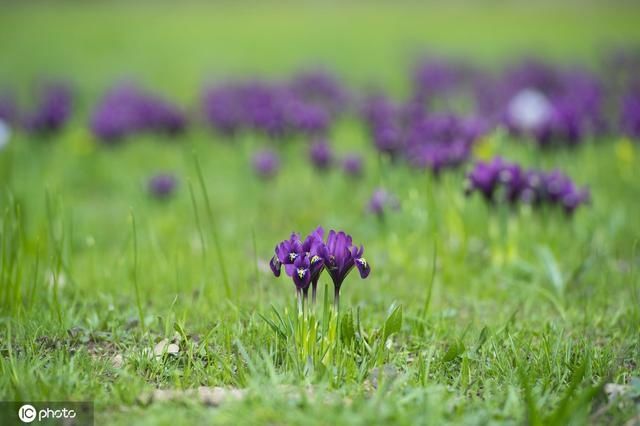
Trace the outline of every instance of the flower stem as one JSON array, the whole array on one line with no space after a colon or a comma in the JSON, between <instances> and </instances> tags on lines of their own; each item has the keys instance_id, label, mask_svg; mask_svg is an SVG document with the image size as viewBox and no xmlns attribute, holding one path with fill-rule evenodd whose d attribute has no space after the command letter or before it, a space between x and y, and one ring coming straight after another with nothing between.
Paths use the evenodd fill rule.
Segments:
<instances>
[{"instance_id":1,"label":"flower stem","mask_svg":"<svg viewBox=\"0 0 640 426\"><path fill-rule=\"evenodd\" d=\"M339 287L334 287L334 308L336 312L339 312L339 291L340 291Z\"/></svg>"}]
</instances>

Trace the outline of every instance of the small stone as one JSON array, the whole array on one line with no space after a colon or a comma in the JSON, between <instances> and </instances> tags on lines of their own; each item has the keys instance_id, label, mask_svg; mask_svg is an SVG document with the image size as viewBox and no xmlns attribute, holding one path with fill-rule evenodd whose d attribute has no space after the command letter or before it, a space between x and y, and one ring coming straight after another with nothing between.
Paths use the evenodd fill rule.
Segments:
<instances>
[{"instance_id":1,"label":"small stone","mask_svg":"<svg viewBox=\"0 0 640 426\"><path fill-rule=\"evenodd\" d=\"M122 368L124 364L124 360L122 354L116 354L116 355L112 357L111 362L113 367L118 369Z\"/></svg>"}]
</instances>

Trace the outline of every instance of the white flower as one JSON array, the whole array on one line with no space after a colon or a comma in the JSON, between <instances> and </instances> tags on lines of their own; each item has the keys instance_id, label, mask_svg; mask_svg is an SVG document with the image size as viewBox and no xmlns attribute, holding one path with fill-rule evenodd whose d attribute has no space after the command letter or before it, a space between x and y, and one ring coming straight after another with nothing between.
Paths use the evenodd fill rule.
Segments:
<instances>
[{"instance_id":1,"label":"white flower","mask_svg":"<svg viewBox=\"0 0 640 426\"><path fill-rule=\"evenodd\" d=\"M11 130L9 126L4 121L0 120L0 150L1 150L8 144L11 134Z\"/></svg>"},{"instance_id":2,"label":"white flower","mask_svg":"<svg viewBox=\"0 0 640 426\"><path fill-rule=\"evenodd\" d=\"M514 125L519 129L525 131L532 131L544 124L551 116L553 107L545 95L533 89L524 89L516 94L510 101L508 105L508 114Z\"/></svg>"}]
</instances>

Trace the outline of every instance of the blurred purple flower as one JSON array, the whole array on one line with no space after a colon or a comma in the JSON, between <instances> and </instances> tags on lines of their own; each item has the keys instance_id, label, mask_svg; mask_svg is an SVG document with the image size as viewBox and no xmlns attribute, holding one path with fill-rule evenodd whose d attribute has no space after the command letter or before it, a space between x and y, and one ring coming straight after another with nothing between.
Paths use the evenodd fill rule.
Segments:
<instances>
[{"instance_id":1,"label":"blurred purple flower","mask_svg":"<svg viewBox=\"0 0 640 426\"><path fill-rule=\"evenodd\" d=\"M428 57L424 59L415 67L413 77L416 98L423 106L425 103L432 103L433 99L446 97L454 92L460 92L469 82L474 71L466 64L458 60L440 57Z\"/></svg>"},{"instance_id":2,"label":"blurred purple flower","mask_svg":"<svg viewBox=\"0 0 640 426\"><path fill-rule=\"evenodd\" d=\"M326 71L320 70L315 70L311 71L306 71L295 75L289 86L294 94L300 99L306 102L324 107L324 108L330 115L335 116L341 113L347 108L349 101L349 95L336 76Z\"/></svg>"},{"instance_id":3,"label":"blurred purple flower","mask_svg":"<svg viewBox=\"0 0 640 426\"><path fill-rule=\"evenodd\" d=\"M478 111L491 120L501 121L514 135L526 135L532 137L542 147L561 145L576 145L588 136L601 134L608 129L603 107L605 102L602 80L583 68L565 69L558 68L538 60L526 60L513 67L509 67L498 78L484 77L477 82L476 93Z\"/></svg>"},{"instance_id":4,"label":"blurred purple flower","mask_svg":"<svg viewBox=\"0 0 640 426\"><path fill-rule=\"evenodd\" d=\"M255 172L258 176L262 178L267 179L274 177L278 173L280 166L280 161L278 155L274 151L268 150L263 150L254 154L252 160L252 164Z\"/></svg>"},{"instance_id":5,"label":"blurred purple flower","mask_svg":"<svg viewBox=\"0 0 640 426\"><path fill-rule=\"evenodd\" d=\"M209 124L218 132L225 135L232 135L241 131L257 131L263 133L272 138L284 138L295 134L318 135L324 135L331 123L331 116L326 106L306 99L302 94L297 94L295 90L302 91L300 87L293 88L283 84L276 84L264 81L255 80L253 81L234 81L211 87L205 89L202 102L204 115Z\"/></svg>"},{"instance_id":6,"label":"blurred purple flower","mask_svg":"<svg viewBox=\"0 0 640 426\"><path fill-rule=\"evenodd\" d=\"M54 133L62 129L67 122L71 115L73 99L71 90L65 83L48 83L40 90L38 102L34 110L26 113L23 119L23 123L27 131L34 134L45 135Z\"/></svg>"},{"instance_id":7,"label":"blurred purple flower","mask_svg":"<svg viewBox=\"0 0 640 426\"><path fill-rule=\"evenodd\" d=\"M148 189L150 194L155 197L162 199L167 198L172 195L175 191L177 187L178 183L177 179L174 175L170 174L162 173L154 176L149 180L148 185Z\"/></svg>"},{"instance_id":8,"label":"blurred purple flower","mask_svg":"<svg viewBox=\"0 0 640 426\"><path fill-rule=\"evenodd\" d=\"M186 115L176 106L152 94L143 91L135 85L129 84L119 84L108 90L98 105L94 110L90 120L90 126L93 133L101 142L114 143L134 134L148 132L173 136L183 133L187 125Z\"/></svg>"},{"instance_id":9,"label":"blurred purple flower","mask_svg":"<svg viewBox=\"0 0 640 426\"><path fill-rule=\"evenodd\" d=\"M351 177L360 177L363 172L363 161L362 157L358 154L353 153L345 156L342 162L343 168L345 174Z\"/></svg>"},{"instance_id":10,"label":"blurred purple flower","mask_svg":"<svg viewBox=\"0 0 640 426\"><path fill-rule=\"evenodd\" d=\"M325 140L316 140L311 143L309 150L309 158L312 164L317 170L321 171L325 171L330 168L333 163L334 157L333 151L329 143Z\"/></svg>"},{"instance_id":11,"label":"blurred purple flower","mask_svg":"<svg viewBox=\"0 0 640 426\"><path fill-rule=\"evenodd\" d=\"M377 188L373 193L369 201L368 206L368 211L382 218L386 212L390 209L394 210L398 210L400 206L399 201L395 195L389 192L382 188Z\"/></svg>"},{"instance_id":12,"label":"blurred purple flower","mask_svg":"<svg viewBox=\"0 0 640 426\"><path fill-rule=\"evenodd\" d=\"M640 91L631 91L625 95L622 101L622 104L620 121L622 132L630 138L640 139Z\"/></svg>"},{"instance_id":13,"label":"blurred purple flower","mask_svg":"<svg viewBox=\"0 0 640 426\"><path fill-rule=\"evenodd\" d=\"M521 202L535 206L544 204L561 206L567 214L572 214L577 207L590 201L590 195L587 188L578 188L572 180L560 171L556 170L547 173L536 170L522 170L519 165L507 162L497 156L490 162L477 162L467 176L466 193L480 192L487 201L494 203L505 201L512 203Z\"/></svg>"}]
</instances>

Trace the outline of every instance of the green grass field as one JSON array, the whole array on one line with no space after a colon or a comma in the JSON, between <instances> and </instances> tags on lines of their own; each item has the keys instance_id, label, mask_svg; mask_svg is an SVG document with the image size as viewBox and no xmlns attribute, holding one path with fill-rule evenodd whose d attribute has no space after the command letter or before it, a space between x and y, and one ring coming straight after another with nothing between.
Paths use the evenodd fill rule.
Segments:
<instances>
[{"instance_id":1,"label":"green grass field","mask_svg":"<svg viewBox=\"0 0 640 426\"><path fill-rule=\"evenodd\" d=\"M283 169L274 181L262 182L250 173L251 152L270 143L256 136L225 142L198 124L178 141L143 135L111 150L96 143L86 127L88 113L104 89L119 78L131 77L195 109L204 82L233 75L283 76L310 64L325 64L357 88L373 82L399 95L409 91L408 68L415 53L427 48L497 66L517 53L532 52L562 62L596 63L604 46L640 43L640 8L624 2L612 8L598 2L563 6L490 3L461 6L276 5L248 7L173 3L3 5L0 15L0 84L14 87L27 99L31 81L42 76L67 76L77 88L78 104L73 120L60 135L41 141L18 131L0 155L0 302L0 401L95 401L96 424L532 424L640 424L640 281L638 277L640 226L640 151L637 144L620 139L592 140L574 150L540 151L529 145L494 134L482 147L483 154L498 154L529 167L560 168L581 185L590 185L594 204L581 208L571 220L557 211L497 211L463 192L464 169L447 173L438 180L426 173L380 161L360 124L353 120L342 122L331 137L337 152L360 151L366 158L366 176L360 181L347 180L338 170L323 175L309 169L303 144L292 143L281 146ZM276 244L294 230L307 234L318 225L345 230L364 246L373 271L366 281L351 273L342 290L340 340L329 357L303 358L291 280L274 278L267 265ZM399 195L402 207L382 222L363 211L372 190L382 185ZM181 180L176 196L164 202L148 197L145 184L151 173L172 170ZM212 408L187 390L203 386L241 392ZM152 355L157 342L179 336L178 354ZM606 396L606 384L627 385L626 392L613 401ZM317 315L325 325L324 287L331 284L323 275ZM174 393L168 402L153 393L155 388Z\"/></svg>"}]
</instances>

